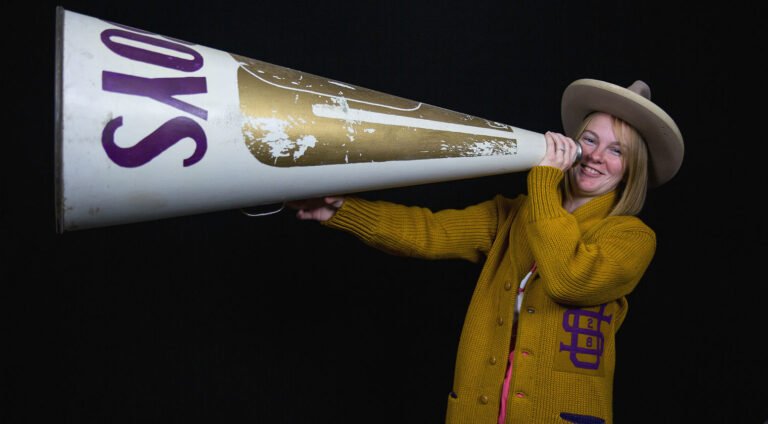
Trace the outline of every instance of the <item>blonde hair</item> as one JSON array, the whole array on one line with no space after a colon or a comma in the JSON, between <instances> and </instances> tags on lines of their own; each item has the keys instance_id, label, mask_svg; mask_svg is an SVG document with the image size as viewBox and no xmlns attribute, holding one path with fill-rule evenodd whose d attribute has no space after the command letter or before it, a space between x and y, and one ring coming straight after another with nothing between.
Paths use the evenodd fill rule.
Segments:
<instances>
[{"instance_id":1,"label":"blonde hair","mask_svg":"<svg viewBox=\"0 0 768 424\"><path fill-rule=\"evenodd\" d=\"M624 175L617 188L619 199L609 215L638 215L642 209L646 196L648 184L648 153L646 145L642 137L634 127L617 117L611 115L613 122L613 131L622 147L622 160L624 167ZM571 167L564 181L565 188L564 192L567 199L572 199L573 180L575 169ZM585 118L578 129L576 138L571 135L577 141L597 111L593 112Z\"/></svg>"}]
</instances>

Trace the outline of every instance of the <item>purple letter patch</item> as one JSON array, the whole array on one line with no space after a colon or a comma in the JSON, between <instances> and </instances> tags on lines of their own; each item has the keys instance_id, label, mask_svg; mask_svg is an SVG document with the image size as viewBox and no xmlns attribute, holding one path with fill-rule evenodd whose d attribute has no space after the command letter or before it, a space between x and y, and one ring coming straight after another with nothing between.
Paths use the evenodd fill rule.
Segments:
<instances>
[{"instance_id":1,"label":"purple letter patch","mask_svg":"<svg viewBox=\"0 0 768 424\"><path fill-rule=\"evenodd\" d=\"M602 304L598 312L581 309L569 309L564 313L563 322L563 329L570 334L570 345L560 342L560 351L568 351L571 363L578 368L592 370L598 369L604 348L604 337L601 331L602 322L611 323L612 315L604 315L606 305Z\"/></svg>"}]
</instances>

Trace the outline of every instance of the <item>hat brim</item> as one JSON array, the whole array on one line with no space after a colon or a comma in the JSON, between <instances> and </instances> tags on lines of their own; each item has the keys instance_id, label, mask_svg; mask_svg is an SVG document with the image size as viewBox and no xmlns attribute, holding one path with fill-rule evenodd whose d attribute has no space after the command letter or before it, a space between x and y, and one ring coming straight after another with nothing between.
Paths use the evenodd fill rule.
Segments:
<instances>
[{"instance_id":1,"label":"hat brim","mask_svg":"<svg viewBox=\"0 0 768 424\"><path fill-rule=\"evenodd\" d=\"M684 145L682 136L676 124L668 114L648 99L626 88L607 82L591 79L581 79L573 82L564 90L561 105L561 114L565 133L571 137L577 137L576 132L586 116L595 111L608 113L622 119L637 129L645 141L649 152L649 185L655 187L665 183L675 176L681 166L684 153Z\"/></svg>"}]
</instances>

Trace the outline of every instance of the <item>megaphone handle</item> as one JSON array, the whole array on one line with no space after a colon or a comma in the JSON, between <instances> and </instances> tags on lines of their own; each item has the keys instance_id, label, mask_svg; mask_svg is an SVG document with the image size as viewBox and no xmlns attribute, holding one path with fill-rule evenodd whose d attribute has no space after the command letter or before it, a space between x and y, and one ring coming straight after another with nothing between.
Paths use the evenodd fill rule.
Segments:
<instances>
[{"instance_id":1,"label":"megaphone handle","mask_svg":"<svg viewBox=\"0 0 768 424\"><path fill-rule=\"evenodd\" d=\"M286 202L282 202L282 203L279 209L272 211L254 214L246 212L243 208L240 209L241 213L249 217L257 217L266 216L278 213L282 211L285 207L286 206Z\"/></svg>"}]
</instances>

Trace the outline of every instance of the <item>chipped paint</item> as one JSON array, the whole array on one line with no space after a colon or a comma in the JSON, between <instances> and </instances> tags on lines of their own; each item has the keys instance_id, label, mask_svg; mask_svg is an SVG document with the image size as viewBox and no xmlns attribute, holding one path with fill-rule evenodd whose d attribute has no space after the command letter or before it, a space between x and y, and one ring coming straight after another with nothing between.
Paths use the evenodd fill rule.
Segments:
<instances>
[{"instance_id":1,"label":"chipped paint","mask_svg":"<svg viewBox=\"0 0 768 424\"><path fill-rule=\"evenodd\" d=\"M295 161L302 157L309 148L313 148L317 143L317 139L312 135L308 135L298 139L296 142L298 149L294 152L293 157Z\"/></svg>"},{"instance_id":2,"label":"chipped paint","mask_svg":"<svg viewBox=\"0 0 768 424\"><path fill-rule=\"evenodd\" d=\"M265 164L281 167L429 159L456 157L511 155L517 154L517 137L514 128L504 124L393 96L303 73L254 60L236 56L240 65L238 71L238 87L242 113L245 119L241 130L247 147L256 159Z\"/></svg>"},{"instance_id":3,"label":"chipped paint","mask_svg":"<svg viewBox=\"0 0 768 424\"><path fill-rule=\"evenodd\" d=\"M468 150L475 156L511 155L517 152L516 145L512 146L497 142L497 141L488 140L486 141L479 141L470 146Z\"/></svg>"},{"instance_id":4,"label":"chipped paint","mask_svg":"<svg viewBox=\"0 0 768 424\"><path fill-rule=\"evenodd\" d=\"M295 161L303 156L308 149L315 147L317 140L315 136L311 135L305 135L292 140L286 131L292 126L288 121L275 118L260 118L244 117L244 133L249 148L254 143L259 143L268 147L269 153L275 161L279 158L291 156Z\"/></svg>"},{"instance_id":5,"label":"chipped paint","mask_svg":"<svg viewBox=\"0 0 768 424\"><path fill-rule=\"evenodd\" d=\"M284 86L275 83L265 79L253 73L250 68L241 62L240 68L261 81L278 88L288 90L297 91L324 97L337 97L339 96L316 91ZM380 107L403 111L412 111L417 110L424 104L419 102L414 106L410 108L402 108L384 104L349 98L348 101ZM312 87L310 84L305 87Z\"/></svg>"},{"instance_id":6,"label":"chipped paint","mask_svg":"<svg viewBox=\"0 0 768 424\"><path fill-rule=\"evenodd\" d=\"M458 156L488 156L509 155L513 155L517 153L517 144L496 140L477 140L472 143L468 143L464 145L459 145L443 143L440 149L447 153L452 153Z\"/></svg>"},{"instance_id":7,"label":"chipped paint","mask_svg":"<svg viewBox=\"0 0 768 424\"><path fill-rule=\"evenodd\" d=\"M376 123L387 125L435 130L476 135L484 135L510 139L514 137L511 131L504 131L492 128L485 128L425 119L375 112L359 109L350 109L346 101L337 106L322 104L312 104L312 111L316 116L328 118L342 119L346 121Z\"/></svg>"},{"instance_id":8,"label":"chipped paint","mask_svg":"<svg viewBox=\"0 0 768 424\"><path fill-rule=\"evenodd\" d=\"M347 193L510 172L537 164L546 146L544 136L427 104L187 43L166 51L137 37L119 40L133 52L129 56L105 47L104 30L113 24L68 14L67 25L57 31L57 57L55 135L56 228L59 232L280 202L338 192ZM138 78L174 81L195 76L179 96L208 114L178 126L170 120L179 112L144 105L159 104L148 95L121 99L104 84L104 70ZM116 131L123 152L146 159L146 165L124 167L105 154L100 143L116 116L124 116L128 123ZM199 165L190 166L191 141L195 142L194 158L206 157ZM165 53L180 60L171 64L158 62ZM156 54L148 61L141 50ZM63 21L62 9L58 9L57 24ZM111 29L116 34L130 34L122 30ZM177 142L182 145L164 151ZM63 40L65 27L68 41Z\"/></svg>"}]
</instances>

